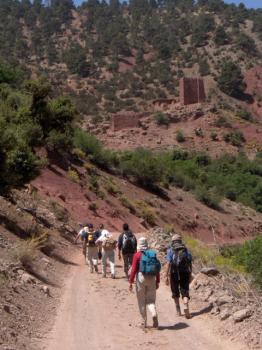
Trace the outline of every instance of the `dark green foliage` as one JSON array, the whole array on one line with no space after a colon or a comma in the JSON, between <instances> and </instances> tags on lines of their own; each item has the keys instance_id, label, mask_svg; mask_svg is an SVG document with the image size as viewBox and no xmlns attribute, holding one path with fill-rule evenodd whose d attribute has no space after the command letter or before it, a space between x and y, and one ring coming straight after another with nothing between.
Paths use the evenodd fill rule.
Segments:
<instances>
[{"instance_id":1,"label":"dark green foliage","mask_svg":"<svg viewBox=\"0 0 262 350\"><path fill-rule=\"evenodd\" d=\"M156 114L155 112L154 118L158 126L159 125L163 125L168 126L170 122L169 119L169 117L165 114L161 112L157 112Z\"/></svg>"},{"instance_id":2,"label":"dark green foliage","mask_svg":"<svg viewBox=\"0 0 262 350\"><path fill-rule=\"evenodd\" d=\"M237 116L241 118L241 119L248 120L248 121L252 120L252 116L251 113L245 110L240 110L237 112Z\"/></svg>"},{"instance_id":3,"label":"dark green foliage","mask_svg":"<svg viewBox=\"0 0 262 350\"><path fill-rule=\"evenodd\" d=\"M206 59L202 59L201 61L200 59L199 66L199 72L201 76L205 76L210 74L210 67L208 61Z\"/></svg>"},{"instance_id":4,"label":"dark green foliage","mask_svg":"<svg viewBox=\"0 0 262 350\"><path fill-rule=\"evenodd\" d=\"M246 54L251 55L251 56L256 54L257 52L256 44L255 43L254 39L245 34L246 33L241 32L236 38L235 43L236 41L236 47L241 50L245 52Z\"/></svg>"},{"instance_id":5,"label":"dark green foliage","mask_svg":"<svg viewBox=\"0 0 262 350\"><path fill-rule=\"evenodd\" d=\"M242 146L242 145L245 141L244 135L239 131L233 131L235 132L231 132L224 135L224 141L230 143L234 146L238 147Z\"/></svg>"},{"instance_id":6,"label":"dark green foliage","mask_svg":"<svg viewBox=\"0 0 262 350\"><path fill-rule=\"evenodd\" d=\"M35 81L29 81L22 84L22 75L19 68L14 69L3 63L0 67L2 74L2 80L0 83L0 179L1 187L0 192L3 193L11 187L19 185L32 179L37 174L42 161L34 153L33 146L47 146L51 149L64 154L70 152L72 136L72 123L74 115L74 109L70 101L62 96L55 99L51 98L52 90L50 84L46 81L42 79Z\"/></svg>"},{"instance_id":7,"label":"dark green foliage","mask_svg":"<svg viewBox=\"0 0 262 350\"><path fill-rule=\"evenodd\" d=\"M226 117L222 116L220 116L215 120L214 125L214 126L219 127L231 128L232 126L229 121L228 121Z\"/></svg>"},{"instance_id":8,"label":"dark green foliage","mask_svg":"<svg viewBox=\"0 0 262 350\"><path fill-rule=\"evenodd\" d=\"M231 96L235 97L239 97L243 94L245 87L245 86L241 70L238 65L231 61L227 61L222 64L220 71L220 75L219 75L217 80L219 88L225 93Z\"/></svg>"},{"instance_id":9,"label":"dark green foliage","mask_svg":"<svg viewBox=\"0 0 262 350\"><path fill-rule=\"evenodd\" d=\"M83 77L87 77L90 73L90 66L87 61L86 58L86 53L83 47L77 43L73 43L75 44L71 44L71 46L64 54L64 60L70 72L74 74L78 74Z\"/></svg>"},{"instance_id":10,"label":"dark green foliage","mask_svg":"<svg viewBox=\"0 0 262 350\"><path fill-rule=\"evenodd\" d=\"M233 251L231 249L231 255L236 262L244 266L245 270L253 276L254 281L261 290L262 288L262 258L261 260L262 252L262 235L255 237L255 239L247 241L240 247L235 248Z\"/></svg>"},{"instance_id":11,"label":"dark green foliage","mask_svg":"<svg viewBox=\"0 0 262 350\"><path fill-rule=\"evenodd\" d=\"M203 14L203 13L194 19L193 24L193 31L191 41L193 45L197 47L205 45L208 38L208 33L214 30L215 26L215 24L213 16L208 14Z\"/></svg>"},{"instance_id":12,"label":"dark green foliage","mask_svg":"<svg viewBox=\"0 0 262 350\"><path fill-rule=\"evenodd\" d=\"M116 152L105 149L99 141L94 136L77 129L74 138L74 147L82 150L96 164L111 171L129 178L133 179L143 186L149 188L160 185L161 183L170 184L195 192L198 199L212 208L219 209L219 200L224 196L248 206L252 207L259 211L262 211L262 157L257 157L254 161L250 161L243 155L236 157L227 154L217 159L212 159L206 154L196 154L177 149L172 152L153 153L144 149L138 149L134 151Z\"/></svg>"},{"instance_id":13,"label":"dark green foliage","mask_svg":"<svg viewBox=\"0 0 262 350\"><path fill-rule=\"evenodd\" d=\"M221 198L219 197L217 193L215 193L211 190L208 190L204 188L198 188L196 191L196 198L201 202L212 209L219 210L219 203Z\"/></svg>"},{"instance_id":14,"label":"dark green foliage","mask_svg":"<svg viewBox=\"0 0 262 350\"><path fill-rule=\"evenodd\" d=\"M227 44L229 42L229 38L228 35L222 26L218 26L215 32L214 36L214 40L215 44L219 46Z\"/></svg>"},{"instance_id":15,"label":"dark green foliage","mask_svg":"<svg viewBox=\"0 0 262 350\"><path fill-rule=\"evenodd\" d=\"M180 143L185 141L185 138L183 132L180 130L179 129L176 133L176 138L177 142L179 142Z\"/></svg>"}]
</instances>

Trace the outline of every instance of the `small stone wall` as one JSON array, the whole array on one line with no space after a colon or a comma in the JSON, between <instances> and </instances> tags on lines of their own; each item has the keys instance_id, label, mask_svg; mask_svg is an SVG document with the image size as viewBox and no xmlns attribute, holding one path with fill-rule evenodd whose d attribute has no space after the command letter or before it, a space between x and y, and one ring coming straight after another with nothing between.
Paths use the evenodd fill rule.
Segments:
<instances>
[{"instance_id":1,"label":"small stone wall","mask_svg":"<svg viewBox=\"0 0 262 350\"><path fill-rule=\"evenodd\" d=\"M140 113L130 112L121 112L123 113L118 113L114 115L112 115L111 120L111 128L113 132L120 130L128 128L132 128L139 127L140 123L140 120L142 116Z\"/></svg>"},{"instance_id":2,"label":"small stone wall","mask_svg":"<svg viewBox=\"0 0 262 350\"><path fill-rule=\"evenodd\" d=\"M194 78L189 78L185 77L180 79L180 101L181 105L186 105L205 102L206 98L204 85L204 81L203 79L198 77Z\"/></svg>"}]
</instances>

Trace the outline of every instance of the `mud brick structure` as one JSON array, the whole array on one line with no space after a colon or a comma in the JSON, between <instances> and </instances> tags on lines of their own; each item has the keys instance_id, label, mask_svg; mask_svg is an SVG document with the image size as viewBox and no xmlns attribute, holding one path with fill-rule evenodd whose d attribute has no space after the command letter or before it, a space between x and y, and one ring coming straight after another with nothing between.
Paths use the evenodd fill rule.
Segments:
<instances>
[{"instance_id":1,"label":"mud brick structure","mask_svg":"<svg viewBox=\"0 0 262 350\"><path fill-rule=\"evenodd\" d=\"M111 128L113 132L120 130L128 128L132 128L139 127L140 123L140 120L142 116L142 114L133 112L123 111L125 112L120 112L114 115L112 115L111 120Z\"/></svg>"},{"instance_id":2,"label":"mud brick structure","mask_svg":"<svg viewBox=\"0 0 262 350\"><path fill-rule=\"evenodd\" d=\"M186 105L205 102L206 98L205 93L204 82L202 78L197 77L193 78L185 77L180 79L180 104L182 105Z\"/></svg>"}]
</instances>

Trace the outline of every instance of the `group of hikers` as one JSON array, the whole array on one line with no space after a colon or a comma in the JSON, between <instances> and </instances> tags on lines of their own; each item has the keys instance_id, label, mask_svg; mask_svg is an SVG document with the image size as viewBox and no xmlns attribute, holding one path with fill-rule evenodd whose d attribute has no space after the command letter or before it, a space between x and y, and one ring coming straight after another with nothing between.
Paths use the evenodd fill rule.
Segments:
<instances>
[{"instance_id":1,"label":"group of hikers","mask_svg":"<svg viewBox=\"0 0 262 350\"><path fill-rule=\"evenodd\" d=\"M102 277L106 279L107 273L107 264L109 261L111 278L116 279L115 256L115 251L118 250L118 256L120 260L123 259L125 276L129 283L129 290L132 291L134 282L136 282L136 292L139 310L142 318L141 327L147 328L147 307L151 314L153 322L153 327L158 329L158 319L156 307L156 292L159 287L160 279L161 264L158 258L155 250L150 249L148 241L144 236L137 240L134 234L129 228L128 224L123 224L123 232L119 235L118 240L115 240L112 234L101 225L95 230L94 225L90 223L82 226L81 229L75 239L75 244L81 238L84 256L91 273L98 272L98 261L102 260ZM184 314L186 318L190 318L189 303L189 286L192 274L192 257L179 234L174 234L171 239L171 243L166 255L167 267L165 271L165 284L170 286L176 309L177 315L182 316L180 304L180 296L182 297L184 308Z\"/></svg>"}]
</instances>

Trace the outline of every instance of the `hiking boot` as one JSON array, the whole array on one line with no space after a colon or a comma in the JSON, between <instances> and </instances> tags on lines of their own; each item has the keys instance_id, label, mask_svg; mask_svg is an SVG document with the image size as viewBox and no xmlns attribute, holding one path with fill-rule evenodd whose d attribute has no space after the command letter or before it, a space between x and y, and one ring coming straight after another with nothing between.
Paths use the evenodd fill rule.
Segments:
<instances>
[{"instance_id":1,"label":"hiking boot","mask_svg":"<svg viewBox=\"0 0 262 350\"><path fill-rule=\"evenodd\" d=\"M90 273L93 273L94 271L92 267L90 270Z\"/></svg>"},{"instance_id":2,"label":"hiking boot","mask_svg":"<svg viewBox=\"0 0 262 350\"><path fill-rule=\"evenodd\" d=\"M116 278L115 274L111 274L111 278L114 279Z\"/></svg>"},{"instance_id":3,"label":"hiking boot","mask_svg":"<svg viewBox=\"0 0 262 350\"><path fill-rule=\"evenodd\" d=\"M96 273L98 273L98 266L96 264L94 267Z\"/></svg>"},{"instance_id":4,"label":"hiking boot","mask_svg":"<svg viewBox=\"0 0 262 350\"><path fill-rule=\"evenodd\" d=\"M184 312L186 319L190 319L191 317L188 305L185 305Z\"/></svg>"},{"instance_id":5,"label":"hiking boot","mask_svg":"<svg viewBox=\"0 0 262 350\"><path fill-rule=\"evenodd\" d=\"M159 326L158 320L157 316L154 316L153 319L153 328L158 328Z\"/></svg>"},{"instance_id":6,"label":"hiking boot","mask_svg":"<svg viewBox=\"0 0 262 350\"><path fill-rule=\"evenodd\" d=\"M103 273L102 276L104 278L106 278L106 274Z\"/></svg>"}]
</instances>

